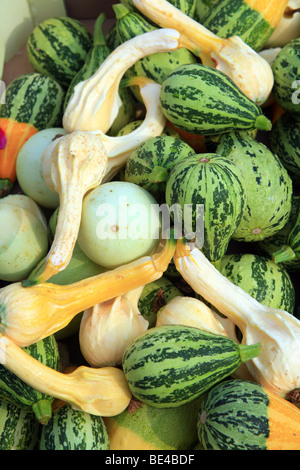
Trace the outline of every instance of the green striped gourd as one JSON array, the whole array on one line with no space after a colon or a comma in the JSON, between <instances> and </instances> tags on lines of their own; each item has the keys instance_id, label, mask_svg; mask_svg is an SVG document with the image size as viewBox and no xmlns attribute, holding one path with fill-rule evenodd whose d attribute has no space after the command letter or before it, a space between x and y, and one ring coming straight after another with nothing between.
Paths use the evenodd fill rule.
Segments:
<instances>
[{"instance_id":1,"label":"green striped gourd","mask_svg":"<svg viewBox=\"0 0 300 470\"><path fill-rule=\"evenodd\" d=\"M281 49L273 62L272 67L274 77L273 94L278 104L285 110L291 111L300 114L299 72L300 68L300 37L297 38L292 40Z\"/></svg>"},{"instance_id":2,"label":"green striped gourd","mask_svg":"<svg viewBox=\"0 0 300 470\"><path fill-rule=\"evenodd\" d=\"M133 399L127 408L119 415L107 418L104 418L108 433L110 442L110 450L183 450L192 449L198 439L197 434L197 415L201 398L175 408L157 408Z\"/></svg>"},{"instance_id":3,"label":"green striped gourd","mask_svg":"<svg viewBox=\"0 0 300 470\"><path fill-rule=\"evenodd\" d=\"M257 141L247 134L243 132L227 133L221 137L217 150L219 154L236 164L242 173L245 183L245 190L247 201L247 206L240 223L233 236L234 239L240 241L258 241L271 236L280 230L287 223L291 209L292 191L292 182L286 170L277 156L270 151L263 143Z\"/></svg>"},{"instance_id":4,"label":"green striped gourd","mask_svg":"<svg viewBox=\"0 0 300 470\"><path fill-rule=\"evenodd\" d=\"M290 215L288 221L282 229L274 235L265 239L258 243L259 253L264 256L272 258L273 254L280 252L285 254L284 258L281 257L281 261L278 261L278 253L276 263L286 269L289 273L298 272L300 271L300 260L299 256L295 256L294 252L287 249L289 236L294 227L295 227L300 209L300 195L294 194L292 198L291 210Z\"/></svg>"},{"instance_id":5,"label":"green striped gourd","mask_svg":"<svg viewBox=\"0 0 300 470\"><path fill-rule=\"evenodd\" d=\"M261 108L246 96L229 77L222 72L211 67L197 63L179 66L169 74L162 84L160 99L163 112L167 119L175 126L182 130L196 134L212 135L220 134L234 130L260 129L268 131L271 127L271 123L263 114Z\"/></svg>"},{"instance_id":6,"label":"green striped gourd","mask_svg":"<svg viewBox=\"0 0 300 470\"><path fill-rule=\"evenodd\" d=\"M17 406L26 411L33 413L38 421L44 424L50 419L52 412L51 408L54 398L49 396L34 389L20 379L3 365L0 363L0 399L4 400ZM53 335L51 335L29 346L23 348L24 351L46 366L58 371L60 360L58 345Z\"/></svg>"},{"instance_id":7,"label":"green striped gourd","mask_svg":"<svg viewBox=\"0 0 300 470\"><path fill-rule=\"evenodd\" d=\"M236 379L229 379L213 387L204 397L200 405L198 416L198 437L205 450L244 450L248 451L259 450L300 450L300 410L287 400L280 397L258 383Z\"/></svg>"},{"instance_id":8,"label":"green striped gourd","mask_svg":"<svg viewBox=\"0 0 300 470\"><path fill-rule=\"evenodd\" d=\"M254 50L259 51L267 41L277 26L284 13L288 0L269 0L268 4L262 1L242 0L219 0L209 12L204 19L202 24L208 29L219 37L226 38L233 36L238 36Z\"/></svg>"},{"instance_id":9,"label":"green striped gourd","mask_svg":"<svg viewBox=\"0 0 300 470\"><path fill-rule=\"evenodd\" d=\"M195 152L188 144L181 140L170 136L158 136L149 139L134 150L130 155L127 161L125 169L125 181L137 184L149 191L159 204L165 203L165 195L166 183L173 167L178 163L182 161L186 158L194 156Z\"/></svg>"},{"instance_id":10,"label":"green striped gourd","mask_svg":"<svg viewBox=\"0 0 300 470\"><path fill-rule=\"evenodd\" d=\"M276 265L273 261L258 255L247 253L241 254L225 254L221 261L220 268L220 272L232 282L241 288L262 304L272 308L284 310L292 314L294 313L295 301L295 289L290 277L284 268Z\"/></svg>"},{"instance_id":11,"label":"green striped gourd","mask_svg":"<svg viewBox=\"0 0 300 470\"><path fill-rule=\"evenodd\" d=\"M98 16L95 23L93 39L93 44L86 57L83 67L78 72L72 80L67 91L64 103L64 108L65 110L76 85L79 83L88 79L95 73L106 58L110 55L111 51L106 42L103 31L103 25L106 19L105 15L103 13ZM122 103L117 116L109 131L107 133L112 135L134 118L136 109L134 98L129 88L119 88L119 93Z\"/></svg>"},{"instance_id":12,"label":"green striped gourd","mask_svg":"<svg viewBox=\"0 0 300 470\"><path fill-rule=\"evenodd\" d=\"M170 52L161 52L149 55L139 60L131 67L127 70L125 76L128 78L138 76L148 77L158 83L161 84L168 74L178 66L184 64L197 62L197 59L191 52L184 48L181 48ZM115 12L117 32L119 39L122 43L134 37L158 28L154 26L141 14L130 10L122 4L114 4L113 8ZM137 87L132 87L132 91L139 100L141 100Z\"/></svg>"},{"instance_id":13,"label":"green striped gourd","mask_svg":"<svg viewBox=\"0 0 300 470\"><path fill-rule=\"evenodd\" d=\"M193 16L195 12L197 0L168 0L169 2L184 13L189 16ZM132 0L121 0L121 3L129 9L136 12L138 11L134 6L132 3Z\"/></svg>"},{"instance_id":14,"label":"green striped gourd","mask_svg":"<svg viewBox=\"0 0 300 470\"><path fill-rule=\"evenodd\" d=\"M200 397L204 392L234 372L245 361L260 354L260 344L247 346L239 345L228 337L216 335L197 328L180 325L164 325L149 329L130 344L125 350L122 363L124 372L133 396L142 402L158 408L176 407Z\"/></svg>"},{"instance_id":15,"label":"green striped gourd","mask_svg":"<svg viewBox=\"0 0 300 470\"><path fill-rule=\"evenodd\" d=\"M53 413L52 417L47 424L43 426L39 445L39 450L109 450L109 441L107 431L102 417L94 415L74 409L69 405L65 405Z\"/></svg>"},{"instance_id":16,"label":"green striped gourd","mask_svg":"<svg viewBox=\"0 0 300 470\"><path fill-rule=\"evenodd\" d=\"M40 130L52 127L58 127L61 123L63 104L65 93L60 85L53 79L39 73L29 73L17 77L6 87L6 100L5 104L0 105L0 118L13 120L19 123L30 123L35 129Z\"/></svg>"},{"instance_id":17,"label":"green striped gourd","mask_svg":"<svg viewBox=\"0 0 300 470\"><path fill-rule=\"evenodd\" d=\"M177 296L181 296L182 294L172 282L165 277L161 277L161 278L146 285L144 287L138 302L138 308L141 314L149 323L149 328L153 327L156 323L157 313L165 304L173 298Z\"/></svg>"},{"instance_id":18,"label":"green striped gourd","mask_svg":"<svg viewBox=\"0 0 300 470\"><path fill-rule=\"evenodd\" d=\"M30 35L27 42L27 53L29 61L35 71L42 73L53 78L61 84L64 88L68 88L71 81L84 64L87 55L92 46L92 36L84 25L78 20L68 17L55 17L44 20L36 26Z\"/></svg>"},{"instance_id":19,"label":"green striped gourd","mask_svg":"<svg viewBox=\"0 0 300 470\"><path fill-rule=\"evenodd\" d=\"M204 153L190 157L175 165L168 179L166 189L166 202L169 207L174 207L174 224L179 223L175 219L182 216L186 230L196 234L196 244L211 262L217 265L227 250L228 244L240 223L246 206L246 201L244 185L244 180L237 165L226 158L217 154L208 154ZM192 207L192 215L187 212L187 218L185 212L187 204ZM199 212L201 205L205 207L203 213ZM188 218L192 219L192 226L190 229ZM181 214L177 215L175 211L180 208Z\"/></svg>"},{"instance_id":20,"label":"green striped gourd","mask_svg":"<svg viewBox=\"0 0 300 470\"><path fill-rule=\"evenodd\" d=\"M272 254L272 258L275 263L279 263L285 261L285 262L290 260L295 262L299 266L300 260L300 210L298 213L295 222L290 231L288 235L286 244ZM294 268L295 271L295 265Z\"/></svg>"},{"instance_id":21,"label":"green striped gourd","mask_svg":"<svg viewBox=\"0 0 300 470\"><path fill-rule=\"evenodd\" d=\"M38 422L33 414L24 410L19 407L4 401L0 401L0 450L33 450L38 442L39 423Z\"/></svg>"},{"instance_id":22,"label":"green striped gourd","mask_svg":"<svg viewBox=\"0 0 300 470\"><path fill-rule=\"evenodd\" d=\"M194 18L197 21L202 24L205 20L206 17L218 2L220 0L196 0L196 5L195 9Z\"/></svg>"},{"instance_id":23,"label":"green striped gourd","mask_svg":"<svg viewBox=\"0 0 300 470\"><path fill-rule=\"evenodd\" d=\"M118 131L117 136L126 135L138 128L143 122L143 120L141 119L137 119L128 123L124 126ZM167 124L166 125L164 129L160 135L163 136L170 136L177 139L181 139L181 137L177 131L172 127Z\"/></svg>"},{"instance_id":24,"label":"green striped gourd","mask_svg":"<svg viewBox=\"0 0 300 470\"><path fill-rule=\"evenodd\" d=\"M290 112L285 112L274 124L270 132L270 150L278 156L288 172L294 183L298 186L300 186L300 115Z\"/></svg>"}]
</instances>

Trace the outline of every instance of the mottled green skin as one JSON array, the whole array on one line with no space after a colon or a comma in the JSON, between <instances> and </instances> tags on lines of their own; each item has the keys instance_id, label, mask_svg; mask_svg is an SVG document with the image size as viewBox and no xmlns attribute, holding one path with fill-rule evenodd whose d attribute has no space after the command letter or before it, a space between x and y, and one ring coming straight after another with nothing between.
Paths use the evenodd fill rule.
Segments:
<instances>
[{"instance_id":1,"label":"mottled green skin","mask_svg":"<svg viewBox=\"0 0 300 470\"><path fill-rule=\"evenodd\" d=\"M263 16L263 14L249 6L244 0L219 0L209 12L204 19L202 24L208 29L219 37L226 38L234 36L238 36L254 50L259 51L267 41L275 29L270 24Z\"/></svg>"},{"instance_id":2,"label":"mottled green skin","mask_svg":"<svg viewBox=\"0 0 300 470\"><path fill-rule=\"evenodd\" d=\"M169 176L166 189L166 202L170 208L173 204L177 204L181 207L184 222L184 206L190 204L193 208L193 231L197 231L197 205L204 205L203 224L204 222L203 245L199 245L196 239L196 243L210 261L218 262L226 252L228 244L240 223L246 206L246 202L243 178L236 164L217 154L201 154L188 158L174 167Z\"/></svg>"},{"instance_id":3,"label":"mottled green skin","mask_svg":"<svg viewBox=\"0 0 300 470\"><path fill-rule=\"evenodd\" d=\"M218 2L220 0L196 0L196 6L194 15L194 19L203 25L203 21L204 23L206 17Z\"/></svg>"},{"instance_id":4,"label":"mottled green skin","mask_svg":"<svg viewBox=\"0 0 300 470\"><path fill-rule=\"evenodd\" d=\"M282 229L274 235L265 239L258 243L259 253L270 258L271 258L274 253L288 245L290 241L290 234L297 225L297 221L299 216L300 210L300 195L294 194L292 198L292 205L290 215L288 221ZM300 272L300 255L294 258L287 261L281 262L278 265L283 267L285 269L290 273L296 272ZM298 227L298 233L299 231L299 225Z\"/></svg>"},{"instance_id":5,"label":"mottled green skin","mask_svg":"<svg viewBox=\"0 0 300 470\"><path fill-rule=\"evenodd\" d=\"M38 130L53 127L60 127L62 118L63 104L65 94L61 86L53 79L39 73L22 74L12 81L6 88L6 104L0 104L0 118L10 118L21 123L30 123Z\"/></svg>"},{"instance_id":6,"label":"mottled green skin","mask_svg":"<svg viewBox=\"0 0 300 470\"><path fill-rule=\"evenodd\" d=\"M240 346L228 337L213 334L200 329L181 325L164 325L149 329L128 346L124 352L122 364L125 375L133 395L140 401L155 407L162 408L176 407L189 402L199 397L207 390L220 381L234 372L241 365Z\"/></svg>"},{"instance_id":7,"label":"mottled green skin","mask_svg":"<svg viewBox=\"0 0 300 470\"><path fill-rule=\"evenodd\" d=\"M19 407L4 401L0 401L0 450L33 450L38 441L39 424L34 415L31 413L24 410Z\"/></svg>"},{"instance_id":8,"label":"mottled green skin","mask_svg":"<svg viewBox=\"0 0 300 470\"><path fill-rule=\"evenodd\" d=\"M199 398L181 406L174 408L161 408L153 407L147 404L136 401L120 414L111 418L119 427L129 430L141 440L159 450L185 450L192 449L198 440L197 433L197 414L200 406L201 398ZM134 443L134 436L132 436L133 441Z\"/></svg>"},{"instance_id":9,"label":"mottled green skin","mask_svg":"<svg viewBox=\"0 0 300 470\"><path fill-rule=\"evenodd\" d=\"M46 400L52 403L54 398L47 395L31 387L31 386L24 382L12 372L5 367L5 365L0 364L0 399L4 400L27 411L33 412L32 411L35 404L42 400ZM22 348L26 353L48 367L54 370L58 370L60 359L58 345L53 335L51 335L29 346Z\"/></svg>"},{"instance_id":10,"label":"mottled green skin","mask_svg":"<svg viewBox=\"0 0 300 470\"><path fill-rule=\"evenodd\" d=\"M45 20L34 28L27 42L27 53L30 63L35 71L42 73L53 78L65 88L69 86L71 81L84 64L87 55L92 46L92 36L82 23L75 19L68 17L56 17Z\"/></svg>"},{"instance_id":11,"label":"mottled green skin","mask_svg":"<svg viewBox=\"0 0 300 470\"><path fill-rule=\"evenodd\" d=\"M277 102L283 109L294 112L298 114L300 113L300 87L299 83L300 69L300 36L299 38L294 39L284 46L280 51L273 62L272 67L274 78L273 94Z\"/></svg>"},{"instance_id":12,"label":"mottled green skin","mask_svg":"<svg viewBox=\"0 0 300 470\"><path fill-rule=\"evenodd\" d=\"M201 403L198 415L198 432L199 440L205 450L267 450L267 441L270 434L268 415L269 398L260 384L234 379L232 380L227 380L213 387L206 395Z\"/></svg>"},{"instance_id":13,"label":"mottled green skin","mask_svg":"<svg viewBox=\"0 0 300 470\"><path fill-rule=\"evenodd\" d=\"M300 186L300 113L298 117L297 113L285 112L274 124L269 134L270 138L270 148L280 159L287 170L295 185Z\"/></svg>"},{"instance_id":14,"label":"mottled green skin","mask_svg":"<svg viewBox=\"0 0 300 470\"><path fill-rule=\"evenodd\" d=\"M161 278L157 280L147 284L144 287L138 303L138 308L141 314L149 323L149 328L155 326L157 318L157 314L158 310L176 296L182 296L182 294L175 286L172 282L162 276Z\"/></svg>"},{"instance_id":15,"label":"mottled green skin","mask_svg":"<svg viewBox=\"0 0 300 470\"><path fill-rule=\"evenodd\" d=\"M51 419L42 429L39 448L42 450L109 450L109 440L106 428L102 417L83 412L79 410L72 409L70 405L66 405L54 412Z\"/></svg>"},{"instance_id":16,"label":"mottled green skin","mask_svg":"<svg viewBox=\"0 0 300 470\"><path fill-rule=\"evenodd\" d=\"M184 48L182 48L169 52L160 52L149 55L139 60L125 72L126 78L138 76L147 77L160 84L161 84L170 72L182 64L195 63L199 61L191 52ZM152 25L142 14L132 11L128 9L126 14L117 18L116 29L119 40L123 43L138 35L157 29L157 27ZM141 100L139 93L135 87L132 87L133 91L136 97Z\"/></svg>"},{"instance_id":17,"label":"mottled green skin","mask_svg":"<svg viewBox=\"0 0 300 470\"><path fill-rule=\"evenodd\" d=\"M197 0L166 0L184 13L190 16L193 16L194 12L195 12ZM140 11L133 5L132 0L121 0L121 3L129 9L136 12Z\"/></svg>"},{"instance_id":18,"label":"mottled green skin","mask_svg":"<svg viewBox=\"0 0 300 470\"><path fill-rule=\"evenodd\" d=\"M240 132L229 133L221 137L217 150L219 154L236 164L242 173L245 183L245 193L247 201L247 206L242 219L238 227L233 236L233 238L239 241L259 241L271 236L280 230L287 223L290 213L293 188L291 179L278 157L271 152L265 145L257 141L246 133Z\"/></svg>"},{"instance_id":19,"label":"mottled green skin","mask_svg":"<svg viewBox=\"0 0 300 470\"><path fill-rule=\"evenodd\" d=\"M268 119L263 116L261 108L246 96L229 77L217 69L197 63L182 65L171 72L161 85L160 101L164 115L175 126L180 129L191 133L205 135L215 135L236 130L256 129L258 117L267 123Z\"/></svg>"},{"instance_id":20,"label":"mottled green skin","mask_svg":"<svg viewBox=\"0 0 300 470\"><path fill-rule=\"evenodd\" d=\"M168 136L161 135L149 139L144 143L137 147L130 155L127 161L125 169L125 181L137 184L150 192L159 204L163 204L165 201L166 182L172 169L178 163L186 159L195 155L195 151L186 143L179 139Z\"/></svg>"},{"instance_id":21,"label":"mottled green skin","mask_svg":"<svg viewBox=\"0 0 300 470\"><path fill-rule=\"evenodd\" d=\"M227 254L222 258L220 266L220 272L233 283L241 288L263 305L273 308L287 311L292 314L294 313L295 303L295 289L290 277L284 268L278 266L272 261L264 257L258 255L245 253L247 254Z\"/></svg>"}]
</instances>

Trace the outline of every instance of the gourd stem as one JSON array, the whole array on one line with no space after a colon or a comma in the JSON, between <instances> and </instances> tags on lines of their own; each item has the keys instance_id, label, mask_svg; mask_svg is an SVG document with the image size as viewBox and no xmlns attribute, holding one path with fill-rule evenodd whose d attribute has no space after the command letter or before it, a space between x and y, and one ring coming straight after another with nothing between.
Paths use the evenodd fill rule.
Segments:
<instances>
[{"instance_id":1,"label":"gourd stem","mask_svg":"<svg viewBox=\"0 0 300 470\"><path fill-rule=\"evenodd\" d=\"M292 260L296 257L296 255L292 248L290 246L284 245L278 250L272 254L272 261L277 264L279 263L286 262Z\"/></svg>"},{"instance_id":2,"label":"gourd stem","mask_svg":"<svg viewBox=\"0 0 300 470\"><path fill-rule=\"evenodd\" d=\"M121 19L123 17L129 13L130 11L126 6L121 3L117 3L119 4L113 4L112 7L114 11L116 19L117 20Z\"/></svg>"},{"instance_id":3,"label":"gourd stem","mask_svg":"<svg viewBox=\"0 0 300 470\"><path fill-rule=\"evenodd\" d=\"M255 128L259 130L263 130L267 131L271 130L272 126L272 124L270 120L265 116L263 115L261 115L257 117L255 121Z\"/></svg>"},{"instance_id":4,"label":"gourd stem","mask_svg":"<svg viewBox=\"0 0 300 470\"><path fill-rule=\"evenodd\" d=\"M95 47L100 46L106 46L106 42L105 37L103 33L103 25L106 19L105 13L101 13L97 18L95 23L94 32L93 46Z\"/></svg>"},{"instance_id":5,"label":"gourd stem","mask_svg":"<svg viewBox=\"0 0 300 470\"><path fill-rule=\"evenodd\" d=\"M240 356L242 363L243 363L256 357L260 355L261 349L261 343L255 343L257 344L248 345L240 344L239 346L239 350Z\"/></svg>"},{"instance_id":6,"label":"gourd stem","mask_svg":"<svg viewBox=\"0 0 300 470\"><path fill-rule=\"evenodd\" d=\"M47 424L52 415L52 403L50 400L46 399L42 399L37 402L33 404L32 409L35 415L37 420L43 425Z\"/></svg>"}]
</instances>

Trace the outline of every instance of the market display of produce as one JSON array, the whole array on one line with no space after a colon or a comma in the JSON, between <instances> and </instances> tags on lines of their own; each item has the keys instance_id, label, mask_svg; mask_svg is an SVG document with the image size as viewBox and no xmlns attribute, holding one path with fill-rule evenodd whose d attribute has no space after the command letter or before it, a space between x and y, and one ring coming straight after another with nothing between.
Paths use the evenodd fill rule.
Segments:
<instances>
[{"instance_id":1,"label":"market display of produce","mask_svg":"<svg viewBox=\"0 0 300 470\"><path fill-rule=\"evenodd\" d=\"M300 450L300 314L298 293L300 254L299 176L300 172L300 38L297 30L300 2L284 0L257 1L243 0L123 0L113 5L114 24L105 32L106 14L98 15L91 33L82 22L69 16L48 18L36 26L28 38L26 53L33 72L19 75L8 84L0 112L0 450L169 450L173 451L236 450Z\"/></svg>"}]
</instances>

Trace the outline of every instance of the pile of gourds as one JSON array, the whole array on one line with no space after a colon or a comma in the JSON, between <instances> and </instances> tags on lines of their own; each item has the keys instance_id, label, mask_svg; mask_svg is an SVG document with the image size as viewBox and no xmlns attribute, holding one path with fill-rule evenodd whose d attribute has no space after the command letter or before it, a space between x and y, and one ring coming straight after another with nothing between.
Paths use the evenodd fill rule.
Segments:
<instances>
[{"instance_id":1,"label":"pile of gourds","mask_svg":"<svg viewBox=\"0 0 300 470\"><path fill-rule=\"evenodd\" d=\"M51 408L35 407L11 399L0 377L0 399L7 413L6 406L16 406L39 421L42 430L30 425L34 438L22 444L26 448L75 448L75 433L63 443L54 442L61 420L68 419L76 426L75 412L85 416L85 426L96 427L95 417L101 417L103 440L95 446L96 438L82 434L81 448L125 450L130 449L240 449L300 449L300 403L297 393L300 388L300 320L289 311L263 304L221 272L219 263L209 258L197 244L186 236L178 237L172 230L139 256L134 256L116 266L103 266L84 253L83 219L92 195L116 181L122 184L127 161L144 144L159 136L170 136L207 156L208 136L220 140L212 131L205 136L188 133L168 120L161 105L162 84L149 76L134 76L134 66L151 55L166 54L184 49L193 56L192 61L213 69L229 78L248 100L265 109L285 114L284 103L277 104L273 65L264 58L262 49L283 17L288 2L276 0L269 9L260 12L270 26L257 50L243 39L243 34L214 33L200 22L201 2L169 2L165 0L134 0L122 3L123 7L140 15L152 24L153 29L116 44L89 77L72 82L60 127L41 130L30 136L15 158L15 175L10 182L21 186L21 193L4 194L0 201L0 219L18 227L16 245L1 235L0 261L2 266L15 264L2 275L3 286L0 290L0 354L1 374L10 374L6 384L22 388L22 383L51 400ZM193 381L197 384L190 395L185 391L185 400L165 397L159 390L141 392L143 382L154 373L153 383L162 374L166 351L158 343L173 349L178 375L184 370L175 354L185 347L184 339L177 346L165 344L164 334L185 335L189 331L197 337L199 329L203 334L204 349L213 344L211 355L201 356L197 362L208 361L210 372L195 365ZM145 407L167 413L191 405L195 406L197 419L190 431L191 442L161 444L141 436L132 423L129 418ZM53 337L64 348L66 340L78 341L81 362L75 366L69 363L50 366L31 352L30 347ZM31 150L42 134L46 136L44 149L36 158L43 193L54 199L53 205L39 204L39 195L22 190L22 172L26 146ZM255 401L247 403L245 421L236 426L243 393L263 396L267 403L264 417L267 421L267 433L257 441L252 441L254 429L244 429L252 412L256 415ZM218 409L217 395L227 393L237 414L230 429L230 418L218 437L214 437L213 411ZM134 95L135 111L119 129L111 131L122 107L121 92L125 89ZM143 294L157 282L158 287L147 307L151 314L151 322L143 306ZM292 272L299 272L299 248L294 242L292 260L296 266ZM292 235L290 230L280 248L287 256L280 261L288 261L287 248ZM234 364L223 356L222 347L234 350ZM175 295L168 298L164 291L163 280L172 286ZM165 189L167 173L159 167L156 176L160 175ZM288 220L273 231L283 236ZM192 15L184 12L183 3L194 5ZM170 390L179 390L179 379L170 382ZM299 204L296 221L292 228L299 233ZM147 341L152 341L149 356L144 357ZM124 415L129 422L122 427L117 420ZM113 27L106 41L117 40ZM0 444L6 441L0 422ZM22 261L22 250L32 254ZM272 113L268 126L278 120ZM100 15L97 23L102 27L104 16ZM191 361L188 350L185 362ZM291 203L291 182L288 196Z\"/></svg>"}]
</instances>

